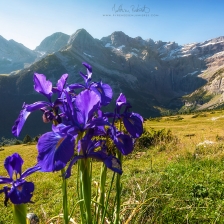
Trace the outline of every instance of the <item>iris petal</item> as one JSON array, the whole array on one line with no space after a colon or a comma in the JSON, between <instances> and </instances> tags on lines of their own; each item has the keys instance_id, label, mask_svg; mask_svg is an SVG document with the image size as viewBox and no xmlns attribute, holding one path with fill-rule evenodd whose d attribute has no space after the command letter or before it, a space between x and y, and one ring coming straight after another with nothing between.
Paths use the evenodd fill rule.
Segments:
<instances>
[{"instance_id":1,"label":"iris petal","mask_svg":"<svg viewBox=\"0 0 224 224\"><path fill-rule=\"evenodd\" d=\"M80 159L84 158L84 156L78 155L79 156L75 156L71 161L69 164L67 169L64 175L65 175L65 178L69 178L71 175L71 169L74 164Z\"/></svg>"},{"instance_id":2,"label":"iris petal","mask_svg":"<svg viewBox=\"0 0 224 224\"><path fill-rule=\"evenodd\" d=\"M37 158L38 162L38 164L41 168L41 171L48 172L50 172L55 171L54 160L54 156L56 148L56 146L61 138L61 136L53 132L48 132L43 135L40 138L37 145L38 153L39 153ZM62 167L63 169L63 166Z\"/></svg>"},{"instance_id":3,"label":"iris petal","mask_svg":"<svg viewBox=\"0 0 224 224\"><path fill-rule=\"evenodd\" d=\"M132 136L132 137L137 138L141 136L143 132L143 128L141 116L135 113L125 113L123 119L124 125L126 129Z\"/></svg>"},{"instance_id":4,"label":"iris petal","mask_svg":"<svg viewBox=\"0 0 224 224\"><path fill-rule=\"evenodd\" d=\"M33 112L33 111L41 109L41 108L49 106L50 108L51 104L50 103L42 101L37 101L39 102L32 103L34 104L26 105L26 110L29 112Z\"/></svg>"},{"instance_id":5,"label":"iris petal","mask_svg":"<svg viewBox=\"0 0 224 224\"><path fill-rule=\"evenodd\" d=\"M108 105L111 102L113 94L112 88L107 84L103 84L102 82L98 82L100 83L95 83L92 87L91 89L98 95L100 96L101 100L101 105L104 106Z\"/></svg>"},{"instance_id":6,"label":"iris petal","mask_svg":"<svg viewBox=\"0 0 224 224\"><path fill-rule=\"evenodd\" d=\"M92 67L88 64L85 62L81 63L87 68L87 81L90 81L91 80L92 72Z\"/></svg>"},{"instance_id":7,"label":"iris petal","mask_svg":"<svg viewBox=\"0 0 224 224\"><path fill-rule=\"evenodd\" d=\"M67 78L68 78L68 74L63 74L59 80L58 80L57 84L57 88L61 93L63 89L65 84L66 84Z\"/></svg>"},{"instance_id":8,"label":"iris petal","mask_svg":"<svg viewBox=\"0 0 224 224\"><path fill-rule=\"evenodd\" d=\"M35 167L32 167L28 169L24 172L22 173L21 178L25 178L35 172L41 169L41 167L37 166L33 166Z\"/></svg>"},{"instance_id":9,"label":"iris petal","mask_svg":"<svg viewBox=\"0 0 224 224\"><path fill-rule=\"evenodd\" d=\"M10 182L14 181L10 178L8 178L0 176L0 184L12 183Z\"/></svg>"},{"instance_id":10,"label":"iris petal","mask_svg":"<svg viewBox=\"0 0 224 224\"><path fill-rule=\"evenodd\" d=\"M49 101L51 101L51 97L53 93L52 90L52 83L50 81L46 80L46 76L42 74L35 73L33 78L34 84L34 89L38 92L42 94L47 97Z\"/></svg>"},{"instance_id":11,"label":"iris petal","mask_svg":"<svg viewBox=\"0 0 224 224\"><path fill-rule=\"evenodd\" d=\"M19 116L15 122L12 128L12 134L17 137L18 137L26 120L28 116L29 116L31 112L28 112L25 107L22 111L21 109Z\"/></svg>"},{"instance_id":12,"label":"iris petal","mask_svg":"<svg viewBox=\"0 0 224 224\"><path fill-rule=\"evenodd\" d=\"M121 109L123 106L130 107L130 105L131 104L127 103L125 95L122 93L120 93L120 94L116 101L116 105L117 113L120 114Z\"/></svg>"},{"instance_id":13,"label":"iris petal","mask_svg":"<svg viewBox=\"0 0 224 224\"><path fill-rule=\"evenodd\" d=\"M105 165L110 169L115 172L119 173L121 175L123 171L122 170L120 161L115 157L113 156L108 156L104 161Z\"/></svg>"},{"instance_id":14,"label":"iris petal","mask_svg":"<svg viewBox=\"0 0 224 224\"><path fill-rule=\"evenodd\" d=\"M72 90L76 89L85 88L85 86L81 84L73 84L69 85L69 88Z\"/></svg>"},{"instance_id":15,"label":"iris petal","mask_svg":"<svg viewBox=\"0 0 224 224\"><path fill-rule=\"evenodd\" d=\"M121 92L118 98L117 97L116 104L117 106L121 106L122 104L126 103L126 98L124 94L122 93Z\"/></svg>"},{"instance_id":16,"label":"iris petal","mask_svg":"<svg viewBox=\"0 0 224 224\"><path fill-rule=\"evenodd\" d=\"M19 204L26 203L30 202L30 200L33 195L34 188L34 184L31 182L25 182L17 186L13 186L10 191L8 195L10 199L13 204Z\"/></svg>"},{"instance_id":17,"label":"iris petal","mask_svg":"<svg viewBox=\"0 0 224 224\"><path fill-rule=\"evenodd\" d=\"M39 140L37 145L38 151L39 152L37 160L38 160L38 164L41 168L41 171L48 172L56 171L60 170L65 167L66 163L70 160L74 152L74 141L72 141L72 136L68 135L64 137L54 132L48 132L41 136Z\"/></svg>"},{"instance_id":18,"label":"iris petal","mask_svg":"<svg viewBox=\"0 0 224 224\"><path fill-rule=\"evenodd\" d=\"M21 175L21 173L23 161L19 154L18 153L14 153L12 156L8 156L5 160L4 166L8 173L10 177L11 178L12 178L14 173L17 175L17 174Z\"/></svg>"},{"instance_id":19,"label":"iris petal","mask_svg":"<svg viewBox=\"0 0 224 224\"><path fill-rule=\"evenodd\" d=\"M74 154L74 141L73 136L69 135L67 135L61 142L60 146L59 144L58 146L55 153L55 161L59 161L66 165L72 157Z\"/></svg>"},{"instance_id":20,"label":"iris petal","mask_svg":"<svg viewBox=\"0 0 224 224\"><path fill-rule=\"evenodd\" d=\"M94 128L100 126L110 126L110 123L102 118L100 117L98 118L96 118L90 121L86 127L87 128Z\"/></svg>"},{"instance_id":21,"label":"iris petal","mask_svg":"<svg viewBox=\"0 0 224 224\"><path fill-rule=\"evenodd\" d=\"M125 134L120 133L116 135L117 136L113 138L115 144L118 149L119 150L120 150L123 155L127 155L131 153L132 152L134 147L132 139L130 136Z\"/></svg>"},{"instance_id":22,"label":"iris petal","mask_svg":"<svg viewBox=\"0 0 224 224\"><path fill-rule=\"evenodd\" d=\"M75 100L76 106L77 107L79 111L77 113L77 119L79 123L84 125L86 124L88 120L92 118L94 112L99 108L100 100L99 96L95 93L92 91L88 90L84 90L77 96Z\"/></svg>"}]
</instances>

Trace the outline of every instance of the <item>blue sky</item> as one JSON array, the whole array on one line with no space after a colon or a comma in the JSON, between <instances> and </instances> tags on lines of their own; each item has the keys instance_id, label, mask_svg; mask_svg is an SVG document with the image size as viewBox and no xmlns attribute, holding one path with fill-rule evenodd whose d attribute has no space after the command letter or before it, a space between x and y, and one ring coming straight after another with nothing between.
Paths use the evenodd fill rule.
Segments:
<instances>
[{"instance_id":1,"label":"blue sky","mask_svg":"<svg viewBox=\"0 0 224 224\"><path fill-rule=\"evenodd\" d=\"M129 1L121 0L115 0L111 1L105 0L81 0L83 1L73 0L0 0L0 35L8 40L13 39L32 49L39 45L44 38L56 32L62 32L70 35L74 33L77 29L84 28L95 38L99 39L110 34L115 31L122 31L131 37L141 36L144 40L150 38L155 41L159 40L166 41L174 41L180 44L185 44L193 42L201 42L224 35L224 0L146 0L141 1L133 0Z\"/></svg>"}]
</instances>

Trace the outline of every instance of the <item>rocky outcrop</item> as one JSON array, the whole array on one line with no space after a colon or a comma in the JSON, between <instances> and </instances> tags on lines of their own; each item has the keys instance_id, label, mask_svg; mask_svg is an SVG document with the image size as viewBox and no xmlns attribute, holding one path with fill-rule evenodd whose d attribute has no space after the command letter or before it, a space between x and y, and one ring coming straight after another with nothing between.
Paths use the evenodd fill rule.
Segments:
<instances>
[{"instance_id":1,"label":"rocky outcrop","mask_svg":"<svg viewBox=\"0 0 224 224\"><path fill-rule=\"evenodd\" d=\"M207 63L207 69L202 72L199 76L200 77L204 80L206 80L206 84L201 87L192 93L184 97L185 101L188 105L192 104L194 105L194 109L200 110L207 109L214 109L214 108L222 106L224 102L224 65L223 67L224 56L223 52L219 52L210 57L209 57L205 60Z\"/></svg>"}]
</instances>

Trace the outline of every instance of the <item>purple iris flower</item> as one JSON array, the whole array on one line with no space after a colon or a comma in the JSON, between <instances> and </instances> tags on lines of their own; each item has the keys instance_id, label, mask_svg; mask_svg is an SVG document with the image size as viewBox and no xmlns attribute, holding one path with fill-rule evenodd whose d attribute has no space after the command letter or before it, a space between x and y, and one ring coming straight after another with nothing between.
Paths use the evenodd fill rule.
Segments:
<instances>
[{"instance_id":1,"label":"purple iris flower","mask_svg":"<svg viewBox=\"0 0 224 224\"><path fill-rule=\"evenodd\" d=\"M38 150L38 164L41 168L41 171L48 172L56 171L60 170L65 167L68 162L74 154L75 140L79 134L84 132L91 128L104 125L109 125L109 123L102 118L95 118L94 116L100 105L100 100L99 96L90 90L84 90L75 97L75 99L71 97L71 95L65 91L66 99L64 103L64 114L63 123L59 124L56 126L52 125L52 131L44 134L39 138L37 146Z\"/></svg>"},{"instance_id":2,"label":"purple iris flower","mask_svg":"<svg viewBox=\"0 0 224 224\"><path fill-rule=\"evenodd\" d=\"M122 93L121 92L116 101L116 113L120 114L122 112L120 112L122 108L122 107L126 106L126 108L131 108L131 105L128 103L127 102L125 95Z\"/></svg>"},{"instance_id":3,"label":"purple iris flower","mask_svg":"<svg viewBox=\"0 0 224 224\"><path fill-rule=\"evenodd\" d=\"M71 95L67 93L66 94L67 101L65 102L64 109L64 114L67 119L67 123L65 118L64 123L72 128L68 131L74 135L78 134L80 132L84 132L85 130L99 126L106 125L111 125L102 117L96 117L97 112L100 107L100 98L94 91L88 90L86 89L79 93L75 98L75 99L71 97Z\"/></svg>"},{"instance_id":4,"label":"purple iris flower","mask_svg":"<svg viewBox=\"0 0 224 224\"><path fill-rule=\"evenodd\" d=\"M66 84L68 78L68 74L63 74L59 80L58 81L56 87L53 87L52 90L55 94L55 92L58 93L58 97L62 97L61 96L63 92L63 90Z\"/></svg>"},{"instance_id":5,"label":"purple iris flower","mask_svg":"<svg viewBox=\"0 0 224 224\"><path fill-rule=\"evenodd\" d=\"M79 141L78 146L78 151L79 155L75 156L70 162L65 174L65 177L68 178L71 176L71 169L74 164L80 159L84 159L91 158L101 161L110 169L115 172L122 174L121 164L119 160L115 157L107 154L107 148L105 144L105 141L101 140L97 141L95 140L91 140L94 131L91 129L84 137L84 138Z\"/></svg>"},{"instance_id":6,"label":"purple iris flower","mask_svg":"<svg viewBox=\"0 0 224 224\"><path fill-rule=\"evenodd\" d=\"M126 112L121 115L122 119L123 117L123 122L126 129L133 138L138 138L142 135L143 131L143 119L139 114L131 112Z\"/></svg>"},{"instance_id":7,"label":"purple iris flower","mask_svg":"<svg viewBox=\"0 0 224 224\"><path fill-rule=\"evenodd\" d=\"M138 138L142 135L143 131L143 120L142 116L136 113L130 112L128 112L129 108L131 108L131 104L127 103L125 95L121 93L116 101L116 115L117 117L122 119L125 127L129 134L134 138ZM124 109L124 110L122 113L121 111Z\"/></svg>"},{"instance_id":8,"label":"purple iris flower","mask_svg":"<svg viewBox=\"0 0 224 224\"><path fill-rule=\"evenodd\" d=\"M108 119L113 118L112 124L109 129L108 128L106 132L103 127L98 127L97 131L99 135L108 136L112 139L117 148L123 155L127 155L131 153L134 149L133 138L137 138L141 136L143 132L143 119L139 114L131 112L128 112L128 109L132 107L131 106L126 100L126 99L125 95L121 93L118 98L117 97L116 104L115 113L103 113L103 112L99 110L98 112L98 116L102 117L104 116ZM123 133L121 130L117 130L116 126L114 126L116 119L120 119L123 120L124 125L128 134Z\"/></svg>"},{"instance_id":9,"label":"purple iris flower","mask_svg":"<svg viewBox=\"0 0 224 224\"><path fill-rule=\"evenodd\" d=\"M38 164L41 168L41 171L46 172L52 172L60 170L64 168L69 160L71 159L74 154L74 141L75 137L69 134L67 134L66 129L67 127L63 124L59 124L56 126L52 125L52 132L48 132L42 135L39 139L37 145L38 152L38 156L37 158Z\"/></svg>"},{"instance_id":10,"label":"purple iris flower","mask_svg":"<svg viewBox=\"0 0 224 224\"><path fill-rule=\"evenodd\" d=\"M101 136L105 138L109 137L114 143L117 148L123 155L127 155L131 153L133 150L134 149L133 138L129 135L117 130L118 129L114 126L110 125L107 129L103 126L98 126L94 128L94 135L97 136Z\"/></svg>"},{"instance_id":11,"label":"purple iris flower","mask_svg":"<svg viewBox=\"0 0 224 224\"><path fill-rule=\"evenodd\" d=\"M14 123L13 127L12 128L12 134L17 137L18 137L26 120L28 116L29 116L31 112L28 112L25 107L27 105L23 104L23 105L22 109L23 108L20 112L19 116L18 117Z\"/></svg>"},{"instance_id":12,"label":"purple iris flower","mask_svg":"<svg viewBox=\"0 0 224 224\"><path fill-rule=\"evenodd\" d=\"M87 70L87 74L86 75L81 72L80 73L80 74L83 78L84 79L86 88L88 88L89 84L90 80L91 82L92 76L92 67L88 64L85 62L81 63L86 67Z\"/></svg>"},{"instance_id":13,"label":"purple iris flower","mask_svg":"<svg viewBox=\"0 0 224 224\"><path fill-rule=\"evenodd\" d=\"M45 123L51 121L49 120L53 120L60 121L60 117L59 117L55 114L58 110L58 106L61 105L61 101L62 100L58 99L54 102L52 102L52 96L53 92L59 93L58 94L58 98L62 95L64 84L65 86L68 76L68 74L64 74L58 81L57 83L57 87L52 88L52 84L50 81L46 80L46 77L42 74L35 73L33 78L34 84L34 88L36 92L40 93L45 96L48 100L48 102L43 101L39 101L29 105L24 103L24 104L21 111L19 116L15 122L12 128L12 134L17 137L18 137L26 120L30 114L32 112L40 109L44 112L43 116L43 120Z\"/></svg>"},{"instance_id":14,"label":"purple iris flower","mask_svg":"<svg viewBox=\"0 0 224 224\"><path fill-rule=\"evenodd\" d=\"M46 80L46 76L42 74L34 73L34 87L35 91L42 94L47 97L50 102L51 102L51 97L53 93L52 90L52 83L48 80Z\"/></svg>"},{"instance_id":15,"label":"purple iris flower","mask_svg":"<svg viewBox=\"0 0 224 224\"><path fill-rule=\"evenodd\" d=\"M95 135L107 137L110 137L113 141L117 148L123 155L127 155L131 153L133 151L134 147L133 141L133 137L127 134L125 134L117 129L116 126L114 126L114 121L116 117L116 113L107 113L109 112L104 113L100 110L98 110L98 116L100 117L104 117L105 120L108 121L108 119L112 118L114 119L112 123L113 123L111 126L110 124L108 130L107 128L106 130L104 126L97 126L95 129ZM132 129L134 129L133 126Z\"/></svg>"},{"instance_id":16,"label":"purple iris flower","mask_svg":"<svg viewBox=\"0 0 224 224\"><path fill-rule=\"evenodd\" d=\"M117 148L123 155L127 155L131 153L133 151L134 147L133 140L131 136L127 134L122 133L122 132L117 130L116 127L111 127L111 128L107 130L107 133L113 141Z\"/></svg>"},{"instance_id":17,"label":"purple iris flower","mask_svg":"<svg viewBox=\"0 0 224 224\"><path fill-rule=\"evenodd\" d=\"M85 85L79 84L73 84L69 85L69 87L71 90L83 88L85 89L89 89L93 91L100 97L101 101L101 105L104 106L108 105L111 102L113 94L112 88L107 84L105 84L101 82L92 82L90 83L92 75L92 67L88 64L84 62L85 63L81 63L87 68L87 73L86 75L81 72L80 73L80 74L83 78L85 82Z\"/></svg>"},{"instance_id":18,"label":"purple iris flower","mask_svg":"<svg viewBox=\"0 0 224 224\"><path fill-rule=\"evenodd\" d=\"M15 153L13 155L6 158L5 161L4 166L8 173L9 177L1 177L0 175L0 184L12 184L11 189L7 186L4 187L0 192L4 192L5 194L5 205L7 205L7 201L10 199L13 204L19 204L31 202L31 198L33 194L34 188L34 183L25 181L25 178L31 174L41 169L40 168L39 166L35 166L26 170L26 171L22 173L22 167L23 161L19 154Z\"/></svg>"}]
</instances>

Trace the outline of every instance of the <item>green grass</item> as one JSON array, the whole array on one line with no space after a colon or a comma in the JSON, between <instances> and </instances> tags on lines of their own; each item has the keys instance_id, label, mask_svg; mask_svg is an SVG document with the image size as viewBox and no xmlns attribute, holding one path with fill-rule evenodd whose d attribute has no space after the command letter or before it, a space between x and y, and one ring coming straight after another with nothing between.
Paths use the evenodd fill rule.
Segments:
<instances>
[{"instance_id":1,"label":"green grass","mask_svg":"<svg viewBox=\"0 0 224 224\"><path fill-rule=\"evenodd\" d=\"M177 137L172 141L167 142L163 139L145 149L138 148L133 154L124 160L122 180L123 185L122 196L122 212L121 210L122 223L151 223L156 224L165 223L224 223L224 116L224 111L218 111L214 112L203 112L203 114L197 116L191 115L181 115L181 119L177 117L164 117L161 119L155 119L145 122L145 128L155 130L170 129L172 134ZM42 173L38 172L30 176L28 180L35 182L35 189L33 198L34 204L28 204L28 211L36 213L39 217L42 223L47 223L52 218L62 213L62 206L60 172L50 173ZM37 152L35 145L18 145L16 146L3 146L4 150L0 152L0 175L5 177L6 173L3 167L5 157L17 151L24 160L23 170L35 164ZM72 176L68 181L70 207L76 204L77 200L76 179L76 166L74 166L72 172ZM12 223L11 203L8 207L0 206L0 223ZM93 171L94 169L93 178L96 184L100 173L100 163L94 162ZM78 206L73 215L74 220L79 223ZM62 221L55 218L51 223L62 223ZM3 206L4 197L1 193L0 202ZM109 171L108 175L112 177L112 172ZM214 144L207 144L210 140ZM114 197L115 193L113 190L112 194Z\"/></svg>"}]
</instances>

